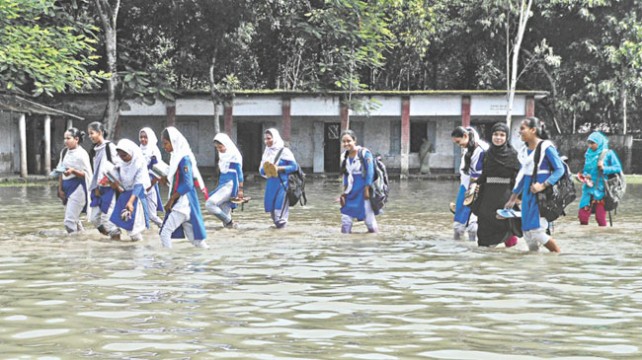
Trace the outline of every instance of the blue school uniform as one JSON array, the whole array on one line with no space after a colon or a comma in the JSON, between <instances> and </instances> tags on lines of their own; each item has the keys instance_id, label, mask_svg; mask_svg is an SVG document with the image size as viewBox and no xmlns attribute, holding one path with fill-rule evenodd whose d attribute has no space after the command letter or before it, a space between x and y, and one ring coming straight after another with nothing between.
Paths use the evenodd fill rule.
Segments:
<instances>
[{"instance_id":1,"label":"blue school uniform","mask_svg":"<svg viewBox=\"0 0 642 360\"><path fill-rule=\"evenodd\" d=\"M361 221L365 219L365 207L364 203L365 199L365 187L373 185L374 177L374 163L372 153L368 150L359 149L358 151L363 151L363 158L366 164L361 164L360 170L355 170L352 172L353 180L352 189L345 197L345 205L341 209L341 213ZM346 157L345 161L351 165L356 161L361 161L358 153L354 158ZM347 173L343 175L343 185L348 186L348 175Z\"/></svg>"},{"instance_id":2,"label":"blue school uniform","mask_svg":"<svg viewBox=\"0 0 642 360\"><path fill-rule=\"evenodd\" d=\"M543 153L546 156L541 156L539 164L535 164L538 168L536 177L536 181L532 181L532 172L528 173L521 171L518 176L516 184L513 190L514 194L522 194L521 212L522 214L522 230L526 231L538 229L542 227L536 193L531 193L530 186L536 182L541 183L547 181L550 185L554 185L564 174L564 166L556 148L552 145L547 147ZM527 154L530 155L536 150L527 149Z\"/></svg>"},{"instance_id":3,"label":"blue school uniform","mask_svg":"<svg viewBox=\"0 0 642 360\"><path fill-rule=\"evenodd\" d=\"M288 184L288 175L298 170L298 164L294 161L280 159L276 167L284 167L284 171L278 173L278 177L267 178L264 199L264 207L266 212L270 212L280 208L280 207L284 202L284 198L286 195ZM260 168L260 174L265 176L264 168Z\"/></svg>"},{"instance_id":4,"label":"blue school uniform","mask_svg":"<svg viewBox=\"0 0 642 360\"><path fill-rule=\"evenodd\" d=\"M201 211L198 197L194 183L192 164L189 156L185 156L180 162L174 177L172 193L178 192L182 196L187 196L189 201L190 213L190 219L189 221L193 228L195 240L202 240L206 239L206 232ZM172 234L171 238L185 238L183 227L179 226ZM165 222L171 212L171 211L170 211L165 214Z\"/></svg>"},{"instance_id":5,"label":"blue school uniform","mask_svg":"<svg viewBox=\"0 0 642 360\"><path fill-rule=\"evenodd\" d=\"M231 197L236 197L238 193L239 185L240 183L244 182L242 167L240 163L234 162L230 162L228 170L225 172L221 172L219 176L218 186L209 194L211 196L230 181L233 182L233 187ZM234 209L238 206L231 202L231 208Z\"/></svg>"},{"instance_id":6,"label":"blue school uniform","mask_svg":"<svg viewBox=\"0 0 642 360\"><path fill-rule=\"evenodd\" d=\"M463 204L465 198L465 194L470 184L471 180L476 180L481 176L483 168L483 162L485 154L485 150L481 143L475 149L471 158L471 162L467 173L466 174L463 168L465 162L463 153L462 158L460 172L460 185L456 201L456 206L454 218L454 221L462 224L467 224L471 214L471 208Z\"/></svg>"},{"instance_id":7,"label":"blue school uniform","mask_svg":"<svg viewBox=\"0 0 642 360\"><path fill-rule=\"evenodd\" d=\"M141 201L143 212L144 210L145 224L146 228L149 228L149 215L147 211L147 204L145 190L142 184L136 184L132 190L127 190L121 193L116 202L114 209L110 218L110 221L118 227L129 231L133 231L134 224L139 207L137 206L139 201ZM120 215L125 208L132 194L136 196L133 205L134 210L129 219L122 219Z\"/></svg>"},{"instance_id":8,"label":"blue school uniform","mask_svg":"<svg viewBox=\"0 0 642 360\"><path fill-rule=\"evenodd\" d=\"M155 183L153 186L156 192L156 202L157 206L156 210L162 212L164 211L163 205L160 193L160 189L158 183ZM150 170L149 174L150 178L150 182L156 178L151 171L151 170L153 166L159 162L156 158L156 156L152 156L150 161L148 165L148 170Z\"/></svg>"},{"instance_id":9,"label":"blue school uniform","mask_svg":"<svg viewBox=\"0 0 642 360\"><path fill-rule=\"evenodd\" d=\"M86 180L84 178L74 177L69 179L62 181L62 189L67 199L71 196L78 186L82 187L86 194L87 190ZM83 208L82 213L87 213L87 202L85 202L85 206Z\"/></svg>"}]
</instances>

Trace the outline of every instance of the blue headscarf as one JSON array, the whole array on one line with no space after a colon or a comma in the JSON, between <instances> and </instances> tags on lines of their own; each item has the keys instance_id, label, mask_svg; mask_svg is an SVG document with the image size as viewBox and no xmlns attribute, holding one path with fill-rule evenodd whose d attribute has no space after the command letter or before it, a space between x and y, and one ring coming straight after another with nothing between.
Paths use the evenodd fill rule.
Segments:
<instances>
[{"instance_id":1,"label":"blue headscarf","mask_svg":"<svg viewBox=\"0 0 642 360\"><path fill-rule=\"evenodd\" d=\"M598 146L596 150L592 150L591 148L588 148L585 154L585 158L584 173L593 175L593 176L597 174L597 164L600 156L603 150L609 149L608 144L608 139L605 135L600 132L594 131L596 132L591 133L587 140L596 143Z\"/></svg>"}]
</instances>

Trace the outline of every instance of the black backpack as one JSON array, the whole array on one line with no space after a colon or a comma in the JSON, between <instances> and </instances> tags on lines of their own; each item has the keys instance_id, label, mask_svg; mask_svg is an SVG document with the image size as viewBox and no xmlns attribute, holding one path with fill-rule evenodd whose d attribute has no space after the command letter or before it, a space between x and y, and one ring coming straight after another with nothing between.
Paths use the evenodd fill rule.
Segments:
<instances>
[{"instance_id":1,"label":"black backpack","mask_svg":"<svg viewBox=\"0 0 642 360\"><path fill-rule=\"evenodd\" d=\"M389 180L386 166L383 162L381 156L373 154L373 161L375 166L373 183L371 187L370 200L373 211L377 213L384 207L388 200L389 192ZM363 147L358 153L359 158L364 167L367 165L364 156L364 151L370 151ZM349 155L349 151L346 151L341 165L342 174L347 172L346 164L347 158ZM365 167L363 173L364 178L366 173Z\"/></svg>"},{"instance_id":2,"label":"black backpack","mask_svg":"<svg viewBox=\"0 0 642 360\"><path fill-rule=\"evenodd\" d=\"M288 182L287 186L286 193L288 200L290 206L295 206L298 202L302 206L307 205L307 198L305 194L305 180L306 174L302 171L301 167L297 163L297 170L292 173L288 174ZM283 149L281 148L274 159L276 165L280 159Z\"/></svg>"},{"instance_id":3,"label":"black backpack","mask_svg":"<svg viewBox=\"0 0 642 360\"><path fill-rule=\"evenodd\" d=\"M564 210L568 205L576 199L576 191L571 176L571 172L563 156L562 161L564 168L564 174L555 184L536 194L540 215L550 222L555 220L561 216L567 215ZM537 174L543 140L536 147L534 158L534 168L532 178L532 183L536 182Z\"/></svg>"},{"instance_id":4,"label":"black backpack","mask_svg":"<svg viewBox=\"0 0 642 360\"><path fill-rule=\"evenodd\" d=\"M604 179L605 193L603 200L604 200L604 207L606 211L611 211L616 210L623 197L626 190L626 182L622 171L617 173L605 176L601 170L599 170L599 175ZM600 155L599 161L603 161L610 149L605 149Z\"/></svg>"}]
</instances>

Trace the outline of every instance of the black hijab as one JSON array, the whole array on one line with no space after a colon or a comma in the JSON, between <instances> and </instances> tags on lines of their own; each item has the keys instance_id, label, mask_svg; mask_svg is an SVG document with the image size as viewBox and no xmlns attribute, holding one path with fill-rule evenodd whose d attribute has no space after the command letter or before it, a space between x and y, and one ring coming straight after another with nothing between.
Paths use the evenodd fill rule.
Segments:
<instances>
[{"instance_id":1,"label":"black hijab","mask_svg":"<svg viewBox=\"0 0 642 360\"><path fill-rule=\"evenodd\" d=\"M486 161L483 172L487 177L496 176L500 176L518 172L520 168L520 164L517 155L517 151L510 145L510 130L506 124L502 122L497 122L492 128L491 134L498 131L506 133L506 141L503 145L499 146L494 145L491 140L491 145L489 150L486 155Z\"/></svg>"}]
</instances>

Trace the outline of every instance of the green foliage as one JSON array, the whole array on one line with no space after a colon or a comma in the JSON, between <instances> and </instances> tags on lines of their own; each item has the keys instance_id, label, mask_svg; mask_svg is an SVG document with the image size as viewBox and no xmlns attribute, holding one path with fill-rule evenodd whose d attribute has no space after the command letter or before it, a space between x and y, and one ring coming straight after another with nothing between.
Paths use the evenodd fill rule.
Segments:
<instances>
[{"instance_id":1,"label":"green foliage","mask_svg":"<svg viewBox=\"0 0 642 360\"><path fill-rule=\"evenodd\" d=\"M45 94L50 95L57 92L82 91L98 86L108 75L101 71L90 70L91 66L96 64L95 48L96 44L95 27L88 25L75 23L71 17L57 6L55 0L0 0L0 86L2 90L11 90L17 88L31 92L35 95Z\"/></svg>"}]
</instances>

